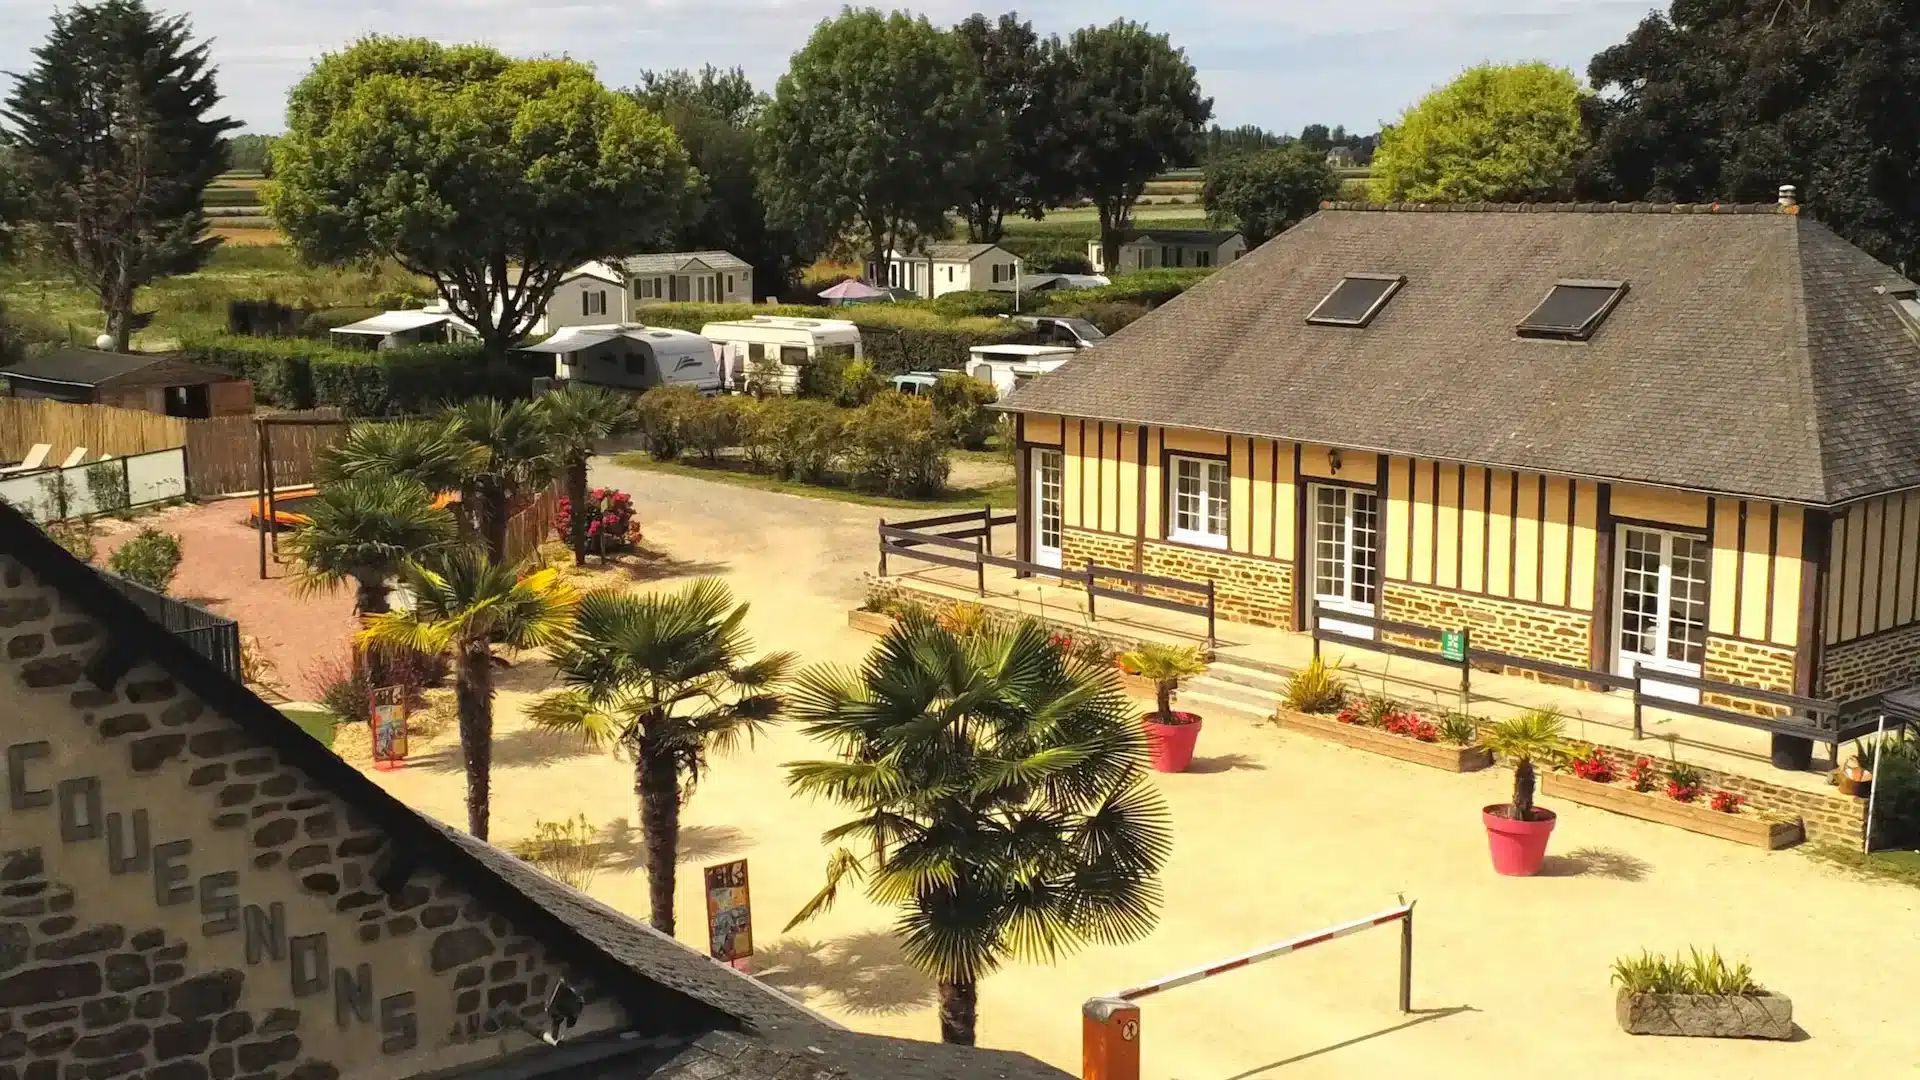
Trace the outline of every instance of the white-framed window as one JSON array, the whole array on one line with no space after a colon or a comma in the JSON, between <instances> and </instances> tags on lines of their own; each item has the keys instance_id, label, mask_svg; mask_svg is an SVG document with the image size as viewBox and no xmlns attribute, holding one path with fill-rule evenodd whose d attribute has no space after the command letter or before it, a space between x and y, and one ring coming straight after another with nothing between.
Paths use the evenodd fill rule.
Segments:
<instances>
[{"instance_id":1,"label":"white-framed window","mask_svg":"<svg viewBox=\"0 0 1920 1080\"><path fill-rule=\"evenodd\" d=\"M607 306L607 290L592 290L582 292L582 317L605 315Z\"/></svg>"},{"instance_id":2,"label":"white-framed window","mask_svg":"<svg viewBox=\"0 0 1920 1080\"><path fill-rule=\"evenodd\" d=\"M1223 460L1174 455L1168 459L1168 540L1224 549L1228 545L1229 515L1229 465Z\"/></svg>"}]
</instances>

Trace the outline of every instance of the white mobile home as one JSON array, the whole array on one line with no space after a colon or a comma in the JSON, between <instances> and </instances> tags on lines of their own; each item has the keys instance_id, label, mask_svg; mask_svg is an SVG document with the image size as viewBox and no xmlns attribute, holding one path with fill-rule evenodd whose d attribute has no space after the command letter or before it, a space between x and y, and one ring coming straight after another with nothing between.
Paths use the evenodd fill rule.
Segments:
<instances>
[{"instance_id":1,"label":"white mobile home","mask_svg":"<svg viewBox=\"0 0 1920 1080\"><path fill-rule=\"evenodd\" d=\"M1056 369L1079 352L1078 347L1064 346L1011 344L972 347L966 370L969 375L993 384L1002 399L1018 385L1033 377Z\"/></svg>"},{"instance_id":2,"label":"white mobile home","mask_svg":"<svg viewBox=\"0 0 1920 1080\"><path fill-rule=\"evenodd\" d=\"M663 385L690 385L704 393L717 393L721 388L721 373L714 346L702 336L681 330L631 325L605 324L563 328L545 341L524 347L522 351L551 354L555 359L555 379L641 391Z\"/></svg>"},{"instance_id":3,"label":"white mobile home","mask_svg":"<svg viewBox=\"0 0 1920 1080\"><path fill-rule=\"evenodd\" d=\"M867 279L876 286L902 289L926 299L962 291L1015 291L1021 274L1021 262L1017 256L994 244L928 243L915 252L890 251L885 265L867 264Z\"/></svg>"},{"instance_id":4,"label":"white mobile home","mask_svg":"<svg viewBox=\"0 0 1920 1080\"><path fill-rule=\"evenodd\" d=\"M1117 266L1105 267L1100 240L1096 237L1088 242L1087 255L1095 273L1109 276L1160 268L1204 268L1224 266L1240 258L1249 250L1244 235L1237 231L1160 228L1135 228L1122 232Z\"/></svg>"},{"instance_id":5,"label":"white mobile home","mask_svg":"<svg viewBox=\"0 0 1920 1080\"><path fill-rule=\"evenodd\" d=\"M860 359L863 355L860 331L851 321L780 316L755 316L749 319L715 322L704 325L700 335L713 343L728 386L742 390L758 368L780 393L792 393L797 387L802 365L821 358Z\"/></svg>"},{"instance_id":6,"label":"white mobile home","mask_svg":"<svg viewBox=\"0 0 1920 1080\"><path fill-rule=\"evenodd\" d=\"M565 327L638 323L643 321L640 313L645 307L668 302L751 303L753 295L752 266L724 250L636 255L612 261L596 261L580 264L561 279L532 333L549 333Z\"/></svg>"}]
</instances>

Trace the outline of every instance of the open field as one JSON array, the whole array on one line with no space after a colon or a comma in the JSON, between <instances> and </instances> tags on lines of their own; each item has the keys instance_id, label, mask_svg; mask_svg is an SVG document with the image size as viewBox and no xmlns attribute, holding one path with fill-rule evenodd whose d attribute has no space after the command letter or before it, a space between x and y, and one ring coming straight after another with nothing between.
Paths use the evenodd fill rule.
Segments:
<instances>
[{"instance_id":1,"label":"open field","mask_svg":"<svg viewBox=\"0 0 1920 1080\"><path fill-rule=\"evenodd\" d=\"M1503 769L1456 777L1257 725L1209 716L1193 772L1153 778L1169 805L1176 835L1157 929L1135 945L1091 948L1053 964L1013 963L981 984L980 1039L1077 1071L1081 1000L1393 905L1397 893L1418 901L1412 1016L1394 1010L1397 934L1367 933L1148 1000L1142 1026L1145 1077L1192 1080L1414 1076L1452 1080L1536 1077L1545 1068L1570 1080L1664 1080L1677 1075L1765 1080L1902 1075L1920 1056L1920 1036L1905 1015L1908 975L1920 967L1920 938L1900 931L1920 915L1920 893L1905 885L1867 880L1793 850L1771 854L1579 806L1563 806L1546 875L1506 879L1490 872L1478 812L1511 786ZM700 867L740 856L752 864L757 973L852 1028L929 1039L936 1034L934 987L905 962L889 933L890 911L848 895L824 918L787 932L782 925L819 886L826 852L817 838L844 813L786 793L782 764L822 753L788 725L739 754L718 758L684 809L677 915L681 940L705 946ZM596 463L592 482L632 489L649 540L666 555L598 578L647 590L717 574L753 606L747 622L761 649L797 649L806 662L857 663L876 643L843 623L872 565L876 509L828 504ZM648 910L629 764L529 728L522 710L553 683L551 669L527 656L501 677L493 781L493 837L508 846L530 834L534 822L585 814L600 830L603 860L590 892L638 918ZM1607 967L1616 956L1693 944L1752 961L1759 980L1793 997L1803 1036L1787 1043L1633 1038L1617 1030ZM375 779L410 804L447 821L464 821L459 755L450 731L420 743L413 765Z\"/></svg>"}]
</instances>

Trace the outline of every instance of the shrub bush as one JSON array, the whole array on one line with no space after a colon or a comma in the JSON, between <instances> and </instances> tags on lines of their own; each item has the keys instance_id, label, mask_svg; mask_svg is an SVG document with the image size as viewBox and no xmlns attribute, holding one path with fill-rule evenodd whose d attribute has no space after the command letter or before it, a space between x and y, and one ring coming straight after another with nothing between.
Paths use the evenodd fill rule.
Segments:
<instances>
[{"instance_id":1,"label":"shrub bush","mask_svg":"<svg viewBox=\"0 0 1920 1080\"><path fill-rule=\"evenodd\" d=\"M878 396L862 408L851 411L847 419L847 470L856 486L898 497L930 497L945 490L949 469L946 438L941 417L928 400L891 391Z\"/></svg>"},{"instance_id":2,"label":"shrub bush","mask_svg":"<svg viewBox=\"0 0 1920 1080\"><path fill-rule=\"evenodd\" d=\"M144 527L109 556L108 568L115 573L159 593L165 593L177 571L182 555L179 537L150 527Z\"/></svg>"},{"instance_id":3,"label":"shrub bush","mask_svg":"<svg viewBox=\"0 0 1920 1080\"><path fill-rule=\"evenodd\" d=\"M230 335L214 335L185 341L180 350L181 358L225 370L252 381L257 402L294 410L336 405L352 416L387 416L423 412L444 401L481 397L513 399L529 396L535 375L551 374L551 369L536 356L491 362L479 344L427 345L377 351L347 350L296 338L259 338Z\"/></svg>"},{"instance_id":4,"label":"shrub bush","mask_svg":"<svg viewBox=\"0 0 1920 1080\"><path fill-rule=\"evenodd\" d=\"M1874 839L1876 848L1920 849L1920 736L1908 729L1886 735L1880 751L1879 765L1873 776L1875 803Z\"/></svg>"},{"instance_id":5,"label":"shrub bush","mask_svg":"<svg viewBox=\"0 0 1920 1080\"><path fill-rule=\"evenodd\" d=\"M587 549L605 559L606 555L630 551L640 538L640 527L635 515L630 494L615 489L596 488L587 492L586 503L591 517L587 524ZM562 497L557 506L554 523L557 534L563 539L570 537L572 508L570 500Z\"/></svg>"},{"instance_id":6,"label":"shrub bush","mask_svg":"<svg viewBox=\"0 0 1920 1080\"><path fill-rule=\"evenodd\" d=\"M935 298L927 305L928 309L945 316L962 317L995 316L1014 313L1015 298L1012 292L986 291L956 291Z\"/></svg>"},{"instance_id":7,"label":"shrub bush","mask_svg":"<svg viewBox=\"0 0 1920 1080\"><path fill-rule=\"evenodd\" d=\"M936 382L930 396L931 407L936 415L941 436L946 443L972 450L983 449L997 428L999 415L986 407L997 402L997 390L991 383L965 374L945 373Z\"/></svg>"},{"instance_id":8,"label":"shrub bush","mask_svg":"<svg viewBox=\"0 0 1920 1080\"><path fill-rule=\"evenodd\" d=\"M709 462L717 461L722 450L739 446L742 442L758 403L756 399L744 396L697 397L680 409L676 419L681 447L698 454Z\"/></svg>"},{"instance_id":9,"label":"shrub bush","mask_svg":"<svg viewBox=\"0 0 1920 1080\"><path fill-rule=\"evenodd\" d=\"M784 480L817 481L829 471L841 449L847 426L846 411L823 401L801 398L772 398L759 404L747 438L750 460Z\"/></svg>"},{"instance_id":10,"label":"shrub bush","mask_svg":"<svg viewBox=\"0 0 1920 1080\"><path fill-rule=\"evenodd\" d=\"M675 460L683 449L683 414L700 400L697 390L689 385L655 387L642 394L635 407L638 430L650 454L657 460Z\"/></svg>"},{"instance_id":11,"label":"shrub bush","mask_svg":"<svg viewBox=\"0 0 1920 1080\"><path fill-rule=\"evenodd\" d=\"M296 332L300 337L322 341L330 341L330 331L336 327L345 326L381 314L386 309L382 307L352 306L324 309L306 314L297 324Z\"/></svg>"},{"instance_id":12,"label":"shrub bush","mask_svg":"<svg viewBox=\"0 0 1920 1080\"><path fill-rule=\"evenodd\" d=\"M1217 268L1184 268L1143 270L1116 277L1111 285L1092 289L1057 292L1050 295L1048 308L1066 313L1089 304L1107 302L1126 302L1142 304L1149 308L1157 307L1179 295L1214 273Z\"/></svg>"},{"instance_id":13,"label":"shrub bush","mask_svg":"<svg viewBox=\"0 0 1920 1080\"><path fill-rule=\"evenodd\" d=\"M868 361L842 357L822 356L801 367L797 389L800 396L818 398L849 409L863 405L886 388L886 382Z\"/></svg>"},{"instance_id":14,"label":"shrub bush","mask_svg":"<svg viewBox=\"0 0 1920 1080\"><path fill-rule=\"evenodd\" d=\"M1140 303L1116 301L1096 301L1074 306L1070 310L1062 309L1056 313L1074 315L1088 320L1104 333L1112 335L1148 313L1148 307Z\"/></svg>"}]
</instances>

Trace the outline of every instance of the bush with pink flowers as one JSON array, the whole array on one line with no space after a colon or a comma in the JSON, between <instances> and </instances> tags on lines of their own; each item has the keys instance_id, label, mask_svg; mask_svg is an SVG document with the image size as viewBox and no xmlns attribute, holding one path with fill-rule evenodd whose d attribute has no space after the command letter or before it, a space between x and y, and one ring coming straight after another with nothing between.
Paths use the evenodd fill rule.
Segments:
<instances>
[{"instance_id":1,"label":"bush with pink flowers","mask_svg":"<svg viewBox=\"0 0 1920 1080\"><path fill-rule=\"evenodd\" d=\"M641 537L641 526L635 514L630 495L617 489L601 488L589 490L585 503L591 515L587 522L587 551L602 557L631 550ZM563 497L559 502L555 517L555 528L562 542L569 542L571 537L572 511L570 500Z\"/></svg>"}]
</instances>

